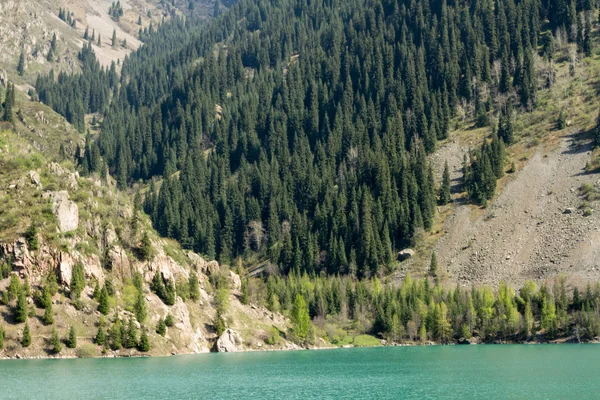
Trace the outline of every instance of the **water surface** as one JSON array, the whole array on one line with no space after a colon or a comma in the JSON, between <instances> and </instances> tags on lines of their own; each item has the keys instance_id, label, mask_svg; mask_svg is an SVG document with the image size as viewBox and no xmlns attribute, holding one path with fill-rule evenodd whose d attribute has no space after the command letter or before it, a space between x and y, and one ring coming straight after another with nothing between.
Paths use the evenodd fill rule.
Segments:
<instances>
[{"instance_id":1,"label":"water surface","mask_svg":"<svg viewBox=\"0 0 600 400\"><path fill-rule=\"evenodd\" d=\"M413 399L432 398L455 399L475 398L496 399L575 399L600 398L600 345L496 345L375 348L334 350L193 355L158 358L35 360L0 360L0 399L6 399L304 399Z\"/></svg>"}]
</instances>

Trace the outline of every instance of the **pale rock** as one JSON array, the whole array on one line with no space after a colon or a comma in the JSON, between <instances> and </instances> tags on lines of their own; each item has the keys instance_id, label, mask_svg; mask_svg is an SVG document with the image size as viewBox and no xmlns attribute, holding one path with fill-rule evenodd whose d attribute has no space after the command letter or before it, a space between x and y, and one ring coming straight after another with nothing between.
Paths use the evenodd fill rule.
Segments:
<instances>
[{"instance_id":1,"label":"pale rock","mask_svg":"<svg viewBox=\"0 0 600 400\"><path fill-rule=\"evenodd\" d=\"M409 248L403 250L398 253L398 259L399 261L403 261L412 257L416 254L415 250Z\"/></svg>"},{"instance_id":2,"label":"pale rock","mask_svg":"<svg viewBox=\"0 0 600 400\"><path fill-rule=\"evenodd\" d=\"M238 293L241 289L241 280L239 275L232 271L230 271L230 280L232 288L234 291L238 291Z\"/></svg>"},{"instance_id":3,"label":"pale rock","mask_svg":"<svg viewBox=\"0 0 600 400\"><path fill-rule=\"evenodd\" d=\"M38 172L31 170L33 171L29 171L29 176L31 180L31 183L36 186L40 185L41 179L40 181L40 176Z\"/></svg>"},{"instance_id":4,"label":"pale rock","mask_svg":"<svg viewBox=\"0 0 600 400\"><path fill-rule=\"evenodd\" d=\"M223 333L218 339L215 345L216 352L237 352L242 350L241 346L242 342L242 338L238 333L231 329L226 329Z\"/></svg>"},{"instance_id":5,"label":"pale rock","mask_svg":"<svg viewBox=\"0 0 600 400\"><path fill-rule=\"evenodd\" d=\"M58 221L60 230L63 232L68 232L78 228L79 220L78 208L77 204L69 200L69 194L65 191L55 192L52 198L52 209Z\"/></svg>"},{"instance_id":6,"label":"pale rock","mask_svg":"<svg viewBox=\"0 0 600 400\"><path fill-rule=\"evenodd\" d=\"M108 255L108 259L112 270L115 275L116 276L122 279L130 279L132 276L131 270L131 266L127 255L124 249L117 245L115 245L109 250Z\"/></svg>"},{"instance_id":7,"label":"pale rock","mask_svg":"<svg viewBox=\"0 0 600 400\"><path fill-rule=\"evenodd\" d=\"M69 286L71 282L72 270L74 265L74 261L70 254L64 252L60 252L59 257L58 269L60 282Z\"/></svg>"}]
</instances>

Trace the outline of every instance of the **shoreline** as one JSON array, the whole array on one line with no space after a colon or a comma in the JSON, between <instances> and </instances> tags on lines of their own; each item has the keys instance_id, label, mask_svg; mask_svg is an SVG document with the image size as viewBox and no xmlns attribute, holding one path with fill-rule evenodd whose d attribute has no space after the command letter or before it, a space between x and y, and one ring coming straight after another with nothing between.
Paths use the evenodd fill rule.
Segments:
<instances>
[{"instance_id":1,"label":"shoreline","mask_svg":"<svg viewBox=\"0 0 600 400\"><path fill-rule=\"evenodd\" d=\"M36 356L30 357L17 355L13 356L0 355L0 361L9 360L50 360L73 359L116 359L139 358L163 358L181 356L186 356L208 354L229 354L244 353L267 352L302 351L315 351L370 348L403 347L456 346L493 345L503 346L506 345L568 345L591 344L600 344L600 339L596 339L587 341L575 341L558 339L551 341L501 342L503 341L489 342L461 343L459 342L446 343L428 342L398 343L363 346L346 345L340 346L314 347L283 348L263 349L245 349L233 352L216 352L212 351L204 352L185 352L173 354L159 354L155 355L145 354L133 354L121 355L115 354L86 357L80 357L68 355L62 356Z\"/></svg>"}]
</instances>

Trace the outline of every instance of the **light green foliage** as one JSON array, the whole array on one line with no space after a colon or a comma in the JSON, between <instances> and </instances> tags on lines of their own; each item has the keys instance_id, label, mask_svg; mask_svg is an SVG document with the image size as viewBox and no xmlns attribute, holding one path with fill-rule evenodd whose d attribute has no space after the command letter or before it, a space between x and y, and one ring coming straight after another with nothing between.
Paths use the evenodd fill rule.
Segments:
<instances>
[{"instance_id":1,"label":"light green foliage","mask_svg":"<svg viewBox=\"0 0 600 400\"><path fill-rule=\"evenodd\" d=\"M53 328L52 333L50 340L50 344L52 352L56 354L61 352L62 350L62 345L57 331L56 328Z\"/></svg>"},{"instance_id":2,"label":"light green foliage","mask_svg":"<svg viewBox=\"0 0 600 400\"><path fill-rule=\"evenodd\" d=\"M28 314L28 308L25 293L24 291L20 291L20 292L18 296L17 303L14 311L14 315L16 322L21 323L26 321Z\"/></svg>"},{"instance_id":3,"label":"light green foliage","mask_svg":"<svg viewBox=\"0 0 600 400\"><path fill-rule=\"evenodd\" d=\"M301 294L297 294L295 299L294 304L292 311L291 319L293 326L293 332L296 337L301 341L305 341L308 336L310 325L310 317L308 312L308 308L305 301L303 296Z\"/></svg>"}]
</instances>

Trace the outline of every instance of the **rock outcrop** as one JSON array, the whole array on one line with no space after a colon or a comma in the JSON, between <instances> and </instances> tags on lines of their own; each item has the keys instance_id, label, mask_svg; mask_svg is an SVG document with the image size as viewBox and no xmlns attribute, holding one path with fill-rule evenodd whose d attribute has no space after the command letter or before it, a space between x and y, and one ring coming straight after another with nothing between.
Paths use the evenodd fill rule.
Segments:
<instances>
[{"instance_id":1,"label":"rock outcrop","mask_svg":"<svg viewBox=\"0 0 600 400\"><path fill-rule=\"evenodd\" d=\"M215 350L218 352L236 352L244 350L241 346L242 342L242 338L238 333L231 329L226 329L223 333L218 339L215 344Z\"/></svg>"},{"instance_id":2,"label":"rock outcrop","mask_svg":"<svg viewBox=\"0 0 600 400\"><path fill-rule=\"evenodd\" d=\"M64 191L60 191L53 194L52 199L52 209L58 221L59 228L63 232L69 232L77 229L79 224L79 212L77 204L70 200L68 192Z\"/></svg>"}]
</instances>

